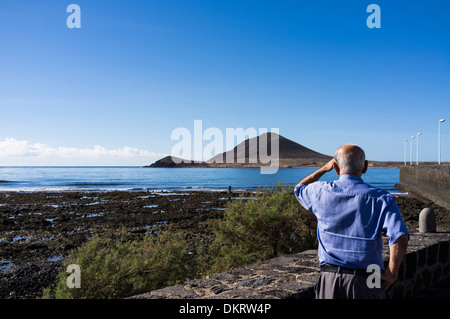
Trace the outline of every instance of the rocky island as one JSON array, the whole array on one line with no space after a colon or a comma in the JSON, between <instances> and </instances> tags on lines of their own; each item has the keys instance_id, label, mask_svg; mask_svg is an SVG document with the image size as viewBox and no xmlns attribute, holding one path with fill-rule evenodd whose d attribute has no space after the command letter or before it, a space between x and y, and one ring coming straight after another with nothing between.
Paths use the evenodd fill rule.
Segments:
<instances>
[{"instance_id":1,"label":"rocky island","mask_svg":"<svg viewBox=\"0 0 450 319\"><path fill-rule=\"evenodd\" d=\"M183 167L188 168L200 167L207 168L250 168L266 166L269 164L261 162L259 156L254 164L250 159L250 154L260 154L260 137L264 137L267 142L267 152L271 153L271 146L272 134L277 135L278 139L279 153L279 168L286 168L320 167L330 160L332 156L320 153L282 136L275 133L265 133L263 135L248 139L242 142L232 149L217 155L205 161L198 162L171 156L169 155L149 165L143 167L148 168L179 168ZM369 161L369 167L400 167L404 162L386 161ZM238 162L238 149L245 155ZM232 162L225 160L228 158L234 158Z\"/></svg>"}]
</instances>

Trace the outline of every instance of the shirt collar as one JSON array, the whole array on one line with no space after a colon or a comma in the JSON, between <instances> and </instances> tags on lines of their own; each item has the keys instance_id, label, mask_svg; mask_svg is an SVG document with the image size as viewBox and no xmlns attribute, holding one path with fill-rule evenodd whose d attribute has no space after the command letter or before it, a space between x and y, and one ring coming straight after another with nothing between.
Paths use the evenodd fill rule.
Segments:
<instances>
[{"instance_id":1,"label":"shirt collar","mask_svg":"<svg viewBox=\"0 0 450 319\"><path fill-rule=\"evenodd\" d=\"M347 174L342 174L344 175L340 175L339 180L350 180L362 182L362 179L359 177L355 175Z\"/></svg>"}]
</instances>

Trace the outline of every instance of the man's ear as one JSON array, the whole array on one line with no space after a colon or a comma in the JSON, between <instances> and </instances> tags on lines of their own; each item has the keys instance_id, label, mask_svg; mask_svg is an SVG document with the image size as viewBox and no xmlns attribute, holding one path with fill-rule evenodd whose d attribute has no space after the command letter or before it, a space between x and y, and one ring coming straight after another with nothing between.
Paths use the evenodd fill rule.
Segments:
<instances>
[{"instance_id":1,"label":"man's ear","mask_svg":"<svg viewBox=\"0 0 450 319\"><path fill-rule=\"evenodd\" d=\"M334 170L335 168L336 173L339 177L340 174L340 172L339 165L338 167L336 160L333 164Z\"/></svg>"},{"instance_id":2,"label":"man's ear","mask_svg":"<svg viewBox=\"0 0 450 319\"><path fill-rule=\"evenodd\" d=\"M362 174L365 174L367 172L368 166L368 162L369 161L365 160L364 168Z\"/></svg>"}]
</instances>

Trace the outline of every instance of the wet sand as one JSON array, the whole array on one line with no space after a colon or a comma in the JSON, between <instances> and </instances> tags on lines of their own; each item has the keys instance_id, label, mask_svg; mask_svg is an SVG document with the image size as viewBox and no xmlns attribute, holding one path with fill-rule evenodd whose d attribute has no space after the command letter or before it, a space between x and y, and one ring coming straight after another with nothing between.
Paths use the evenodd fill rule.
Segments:
<instances>
[{"instance_id":1,"label":"wet sand","mask_svg":"<svg viewBox=\"0 0 450 319\"><path fill-rule=\"evenodd\" d=\"M101 238L119 238L123 229L127 230L127 237L139 238L150 232L157 233L170 227L183 230L190 239L203 239L207 246L213 239L212 231L208 225L207 220L220 218L223 214L227 202L235 200L241 195L251 198L255 194L229 194L225 192L201 192L167 193L138 191L132 192L120 191L116 192L34 192L30 193L10 192L0 193L0 298L33 298L40 295L42 288L51 282L62 264L63 260L71 250L83 244L95 235ZM418 227L418 217L421 210L426 207L431 207L436 211L438 230L450 230L450 215L447 210L410 196L396 198L407 226L414 229Z\"/></svg>"}]
</instances>

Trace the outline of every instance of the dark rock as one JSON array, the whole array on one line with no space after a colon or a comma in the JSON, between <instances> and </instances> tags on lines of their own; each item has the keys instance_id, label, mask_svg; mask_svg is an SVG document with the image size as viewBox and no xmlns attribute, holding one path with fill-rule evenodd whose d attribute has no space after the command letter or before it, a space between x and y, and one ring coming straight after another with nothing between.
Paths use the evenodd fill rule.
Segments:
<instances>
[{"instance_id":1,"label":"dark rock","mask_svg":"<svg viewBox=\"0 0 450 319\"><path fill-rule=\"evenodd\" d=\"M224 291L226 291L230 289L228 286L224 285L220 285L213 287L209 290L215 294L219 294Z\"/></svg>"},{"instance_id":2,"label":"dark rock","mask_svg":"<svg viewBox=\"0 0 450 319\"><path fill-rule=\"evenodd\" d=\"M209 278L227 282L234 281L241 278L240 276L234 274L228 273L217 273L209 275Z\"/></svg>"},{"instance_id":3,"label":"dark rock","mask_svg":"<svg viewBox=\"0 0 450 319\"><path fill-rule=\"evenodd\" d=\"M275 298L280 299L285 299L289 298L292 294L286 291L278 289L272 289L274 290L270 290L262 292L262 294L266 297L271 299Z\"/></svg>"},{"instance_id":4,"label":"dark rock","mask_svg":"<svg viewBox=\"0 0 450 319\"><path fill-rule=\"evenodd\" d=\"M15 221L12 219L6 219L4 220L3 220L1 224L3 225L1 226L13 226L15 225Z\"/></svg>"},{"instance_id":5,"label":"dark rock","mask_svg":"<svg viewBox=\"0 0 450 319\"><path fill-rule=\"evenodd\" d=\"M184 286L180 285L174 285L176 286L171 286L158 290L159 294L167 295L178 298L198 298L199 296L194 292L190 290L187 290Z\"/></svg>"},{"instance_id":6,"label":"dark rock","mask_svg":"<svg viewBox=\"0 0 450 319\"><path fill-rule=\"evenodd\" d=\"M269 277L265 277L261 278L252 278L244 280L239 283L240 286L255 288L267 285L274 281L274 279Z\"/></svg>"},{"instance_id":7,"label":"dark rock","mask_svg":"<svg viewBox=\"0 0 450 319\"><path fill-rule=\"evenodd\" d=\"M197 279L189 281L189 287L204 288L211 287L220 284L218 281L206 279L204 278L202 279Z\"/></svg>"},{"instance_id":8,"label":"dark rock","mask_svg":"<svg viewBox=\"0 0 450 319\"><path fill-rule=\"evenodd\" d=\"M288 290L294 292L299 292L305 289L305 285L299 282L295 281L289 281L285 282L277 283L276 288L278 288L284 290Z\"/></svg>"},{"instance_id":9,"label":"dark rock","mask_svg":"<svg viewBox=\"0 0 450 319\"><path fill-rule=\"evenodd\" d=\"M34 298L41 297L43 288L45 288L51 285L56 277L57 273L61 270L63 264L56 262L48 262L41 264L32 264L16 265L4 271L0 271L0 299Z\"/></svg>"},{"instance_id":10,"label":"dark rock","mask_svg":"<svg viewBox=\"0 0 450 319\"><path fill-rule=\"evenodd\" d=\"M263 298L263 296L257 293L252 289L248 288L239 288L237 289L231 289L227 291L222 292L220 296L226 296L230 298L237 298L254 299L258 299Z\"/></svg>"}]
</instances>

